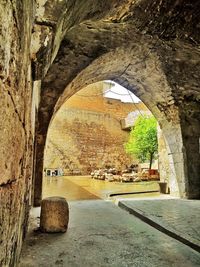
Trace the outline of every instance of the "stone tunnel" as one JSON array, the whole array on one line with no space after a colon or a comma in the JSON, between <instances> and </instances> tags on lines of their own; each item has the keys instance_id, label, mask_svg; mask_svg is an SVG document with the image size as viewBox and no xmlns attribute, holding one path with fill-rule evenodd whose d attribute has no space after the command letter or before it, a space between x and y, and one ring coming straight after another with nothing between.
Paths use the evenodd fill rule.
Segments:
<instances>
[{"instance_id":1,"label":"stone tunnel","mask_svg":"<svg viewBox=\"0 0 200 267\"><path fill-rule=\"evenodd\" d=\"M170 1L164 0L113 0L107 1L87 0L83 1L61 0L37 0L33 1L19 0L0 2L0 27L1 31L0 42L0 82L1 86L0 105L1 120L0 125L1 154L0 167L1 171L0 184L0 266L16 266L20 253L22 242L26 234L29 211L31 205L39 206L41 199L44 150L48 127L58 110L67 99L84 87L90 84L105 80L114 81L128 89L141 99L157 119L169 148L170 160L180 196L189 199L200 199L200 193L200 122L200 2L183 0Z\"/></svg>"}]
</instances>

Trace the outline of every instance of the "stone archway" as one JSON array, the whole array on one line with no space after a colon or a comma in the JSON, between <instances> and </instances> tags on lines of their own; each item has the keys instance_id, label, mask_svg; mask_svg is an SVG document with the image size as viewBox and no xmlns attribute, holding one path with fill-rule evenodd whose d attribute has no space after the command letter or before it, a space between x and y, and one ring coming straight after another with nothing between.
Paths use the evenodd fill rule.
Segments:
<instances>
[{"instance_id":1,"label":"stone archway","mask_svg":"<svg viewBox=\"0 0 200 267\"><path fill-rule=\"evenodd\" d=\"M1 111L2 117L0 130L1 134L2 148L1 168L3 175L1 179L1 225L3 234L0 239L2 250L0 254L0 263L8 265L15 265L19 255L23 236L26 231L32 178L32 147L35 140L35 188L37 192L34 203L39 204L41 196L41 185L43 152L48 126L54 112L54 107L66 88L78 87L94 80L109 78L127 86L136 93L149 91L148 95L154 99L151 109L160 115L161 126L165 129L165 136L172 143L176 142L178 146L170 145L172 152L178 151L173 157L181 178L180 187L182 192L186 192L186 198L200 198L200 158L199 147L200 125L200 52L199 48L200 40L200 18L199 14L200 6L200 1L179 0L175 1L156 0L152 1L144 0L137 1L125 0L93 0L77 1L38 0L34 1L1 1L0 5L1 13L1 51L0 55ZM138 60L144 62L139 68L144 71L146 62L149 56L156 53L159 64L147 74L155 78L154 70L159 69L166 79L168 86L160 86L158 92L150 80L138 75L137 66L138 61L133 61L134 67L128 63L138 54ZM96 67L96 72L90 77L91 72L81 72L94 64L96 59L112 62L118 62L102 73L102 64ZM119 48L130 53L123 59L121 53L113 53ZM76 79L76 87L73 83L78 74L80 80L83 73L82 83ZM69 90L64 94L65 98L74 92ZM136 48L133 56L128 47ZM172 125L174 120L178 121L180 127ZM36 138L34 140L35 118L36 117ZM117 58L106 57L109 52ZM162 98L157 102L156 93ZM38 110L38 99L41 95L41 99ZM41 92L39 86L42 81Z\"/></svg>"},{"instance_id":2,"label":"stone archway","mask_svg":"<svg viewBox=\"0 0 200 267\"><path fill-rule=\"evenodd\" d=\"M38 143L38 147L37 156L38 154L36 184L37 190L35 196L35 203L38 204L41 196L42 182L43 155L48 125L52 117L60 107L69 97L82 88L87 85L101 80L105 80L109 79L117 82L136 94L147 106L157 119L162 129L169 146L171 157L170 164L172 167L173 175L177 177L178 187L177 189L182 197L190 197L186 167L186 156L183 143L180 116L180 110L173 95L173 90L169 85L166 75L163 71L162 64L159 58L159 51L152 52L153 47L146 42L141 49L141 42L132 46L118 48L99 57L95 60L87 67L80 72L67 86L60 95L54 91L55 95L48 95L49 90L48 87L49 81L45 84L45 89L47 93L47 97L56 100L55 107L52 104L52 110L48 112L49 106L39 111L39 126L41 121L46 123L43 127L39 128L37 137Z\"/></svg>"}]
</instances>

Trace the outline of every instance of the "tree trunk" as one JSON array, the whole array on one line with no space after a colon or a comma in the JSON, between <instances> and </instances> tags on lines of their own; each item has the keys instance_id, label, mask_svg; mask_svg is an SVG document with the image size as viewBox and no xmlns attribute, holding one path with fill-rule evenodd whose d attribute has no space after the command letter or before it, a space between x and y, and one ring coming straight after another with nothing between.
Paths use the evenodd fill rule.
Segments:
<instances>
[{"instance_id":1,"label":"tree trunk","mask_svg":"<svg viewBox=\"0 0 200 267\"><path fill-rule=\"evenodd\" d=\"M149 171L151 169L153 160L154 153L150 153L150 158Z\"/></svg>"}]
</instances>

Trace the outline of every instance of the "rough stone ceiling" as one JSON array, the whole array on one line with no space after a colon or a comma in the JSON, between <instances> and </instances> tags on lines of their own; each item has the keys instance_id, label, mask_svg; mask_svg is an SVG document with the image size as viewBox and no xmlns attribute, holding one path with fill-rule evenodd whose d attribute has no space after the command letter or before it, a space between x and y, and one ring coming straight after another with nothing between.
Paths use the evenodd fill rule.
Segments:
<instances>
[{"instance_id":1,"label":"rough stone ceiling","mask_svg":"<svg viewBox=\"0 0 200 267\"><path fill-rule=\"evenodd\" d=\"M187 38L193 42L199 42L200 18L200 2L195 0L151 0L153 1L145 0L109 0L111 1L103 0L81 0L77 1L71 0L37 0L37 10L36 23L49 25L55 27L60 20L63 20L63 29L68 29L76 24L78 24L84 20L99 20L101 19L108 20L114 23L131 22L137 24L140 30L157 34L162 33L163 36L170 39L178 36Z\"/></svg>"},{"instance_id":2,"label":"rough stone ceiling","mask_svg":"<svg viewBox=\"0 0 200 267\"><path fill-rule=\"evenodd\" d=\"M131 24L134 31L144 35L148 34L152 36L157 36L161 39L168 40L179 38L196 45L200 43L200 2L193 0L188 2L187 0L156 0L152 1L146 0L109 0L111 1L103 0L82 0L77 1L71 0L48 0L37 0L37 12L35 24L34 35L37 36L39 44L36 50L33 49L33 53L32 57L43 67L42 71L36 71L36 75L44 76L50 64L54 59L64 36L70 29L84 21L91 23L95 21L110 22L109 31L110 29L112 34L112 27L115 28L117 24L122 26ZM76 35L80 34L77 30Z\"/></svg>"},{"instance_id":3,"label":"rough stone ceiling","mask_svg":"<svg viewBox=\"0 0 200 267\"><path fill-rule=\"evenodd\" d=\"M75 92L71 89L88 83L86 81L74 86L76 75L83 73L88 81L98 81L98 78L113 79L120 83L124 83L139 96L142 91L141 87L155 97L154 104L162 111L168 113L170 106L174 104L179 105L184 101L200 101L199 79L200 71L200 1L175 0L159 0L151 1L147 0L101 1L94 0L74 1L38 1L37 17L33 34L35 42L33 46L38 48L32 50L33 68L36 81L42 78L42 93L41 110L44 116L52 116L55 104L59 109L59 104ZM156 85L147 76L152 76L155 66L145 74L148 84L142 80L142 72L145 72L146 64L152 56L156 59L160 74L166 86L158 85L156 94ZM140 62L140 75L133 76L135 72L139 73L134 56L132 62L127 59L126 50L129 46L130 51L134 51ZM102 66L103 62L116 60L117 57L120 69L116 62L113 65L113 71L107 69L107 75L101 74L102 70L106 71ZM98 59L101 63L94 73L83 70L88 69L89 65L94 66ZM65 90L65 94L57 104L57 101ZM117 75L123 76L123 78L117 80ZM116 58L109 57L111 52ZM124 53L116 53L122 49ZM72 91L66 91L66 87ZM141 89L135 91L136 87ZM130 77L132 71L132 79Z\"/></svg>"}]
</instances>

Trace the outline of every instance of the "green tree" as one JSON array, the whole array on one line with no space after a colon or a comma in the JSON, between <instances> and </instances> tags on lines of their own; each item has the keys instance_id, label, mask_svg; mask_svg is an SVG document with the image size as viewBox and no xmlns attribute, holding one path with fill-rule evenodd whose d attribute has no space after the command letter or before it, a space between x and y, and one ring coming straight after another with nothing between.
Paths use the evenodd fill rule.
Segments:
<instances>
[{"instance_id":1,"label":"green tree","mask_svg":"<svg viewBox=\"0 0 200 267\"><path fill-rule=\"evenodd\" d=\"M131 131L130 134L128 142L125 144L125 148L126 152L137 157L138 158L140 162L145 162L147 159L150 162L149 169L151 169L153 159L157 153L158 149L157 132L157 123L156 119L152 116L139 116L135 122L134 126Z\"/></svg>"}]
</instances>

